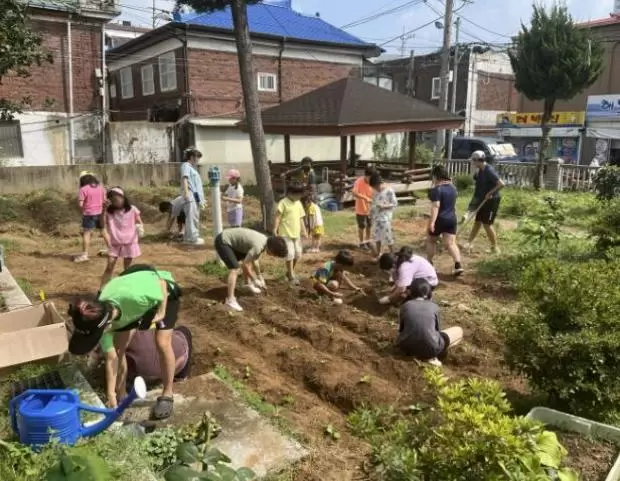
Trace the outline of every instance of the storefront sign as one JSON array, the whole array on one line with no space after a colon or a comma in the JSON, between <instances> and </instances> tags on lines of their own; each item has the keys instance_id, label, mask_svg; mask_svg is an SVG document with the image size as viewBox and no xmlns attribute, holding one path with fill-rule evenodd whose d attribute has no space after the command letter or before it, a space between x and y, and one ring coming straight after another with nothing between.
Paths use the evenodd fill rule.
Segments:
<instances>
[{"instance_id":1,"label":"storefront sign","mask_svg":"<svg viewBox=\"0 0 620 481\"><path fill-rule=\"evenodd\" d=\"M515 114L509 113L497 114L497 124L498 128L511 128L534 127L540 127L542 119L542 113L519 113ZM585 116L585 112L554 112L551 118L550 125L553 127L567 127L582 126L584 122Z\"/></svg>"},{"instance_id":2,"label":"storefront sign","mask_svg":"<svg viewBox=\"0 0 620 481\"><path fill-rule=\"evenodd\" d=\"M586 120L608 119L620 119L620 94L611 94L607 95L601 95L589 96L587 100L586 111Z\"/></svg>"}]
</instances>

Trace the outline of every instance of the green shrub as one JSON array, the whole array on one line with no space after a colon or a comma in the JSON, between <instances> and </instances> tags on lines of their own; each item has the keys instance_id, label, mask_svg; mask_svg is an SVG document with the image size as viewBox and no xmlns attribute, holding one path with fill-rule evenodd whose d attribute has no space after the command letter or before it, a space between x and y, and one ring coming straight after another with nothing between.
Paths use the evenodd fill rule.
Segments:
<instances>
[{"instance_id":1,"label":"green shrub","mask_svg":"<svg viewBox=\"0 0 620 481\"><path fill-rule=\"evenodd\" d=\"M474 180L472 176L464 174L459 174L454 177L454 184L458 191L464 191L472 188L474 184Z\"/></svg>"},{"instance_id":2,"label":"green shrub","mask_svg":"<svg viewBox=\"0 0 620 481\"><path fill-rule=\"evenodd\" d=\"M574 413L601 419L610 419L620 402L620 379L617 375L617 367L620 363L620 318L617 313L620 302L620 259L609 261L600 260L578 263L546 258L533 263L526 269L519 283L523 304L519 312L502 320L499 325L505 337L506 361L511 368L525 375L534 387L547 394L553 403Z\"/></svg>"},{"instance_id":3,"label":"green shrub","mask_svg":"<svg viewBox=\"0 0 620 481\"><path fill-rule=\"evenodd\" d=\"M356 411L349 418L349 424L353 432L366 438L372 446L370 478L382 481L423 481L430 480L453 481L471 480L482 481L526 481L577 480L575 473L560 466L566 453L554 433L545 431L542 425L524 418L510 415L510 406L496 381L472 378L450 382L439 370L429 369L424 375L437 395L437 402L431 409L421 410L417 407L406 414L384 409Z\"/></svg>"},{"instance_id":4,"label":"green shrub","mask_svg":"<svg viewBox=\"0 0 620 481\"><path fill-rule=\"evenodd\" d=\"M504 215L521 217L525 215L535 207L537 203L537 194L531 191L518 189L506 189L502 199L500 210L500 215Z\"/></svg>"},{"instance_id":5,"label":"green shrub","mask_svg":"<svg viewBox=\"0 0 620 481\"><path fill-rule=\"evenodd\" d=\"M596 241L596 244L599 251L607 251L617 249L620 245L620 196L609 201L601 202L601 209L593 222L590 230L591 234Z\"/></svg>"},{"instance_id":6,"label":"green shrub","mask_svg":"<svg viewBox=\"0 0 620 481\"><path fill-rule=\"evenodd\" d=\"M620 167L612 166L600 168L594 179L594 185L598 200L609 200L620 195Z\"/></svg>"},{"instance_id":7,"label":"green shrub","mask_svg":"<svg viewBox=\"0 0 620 481\"><path fill-rule=\"evenodd\" d=\"M536 205L530 209L528 214L519 224L518 231L525 236L526 242L530 245L534 244L539 248L557 248L561 238L561 226L565 220L566 216L566 209L564 205L558 198L551 196L547 196L542 199L538 200Z\"/></svg>"}]
</instances>

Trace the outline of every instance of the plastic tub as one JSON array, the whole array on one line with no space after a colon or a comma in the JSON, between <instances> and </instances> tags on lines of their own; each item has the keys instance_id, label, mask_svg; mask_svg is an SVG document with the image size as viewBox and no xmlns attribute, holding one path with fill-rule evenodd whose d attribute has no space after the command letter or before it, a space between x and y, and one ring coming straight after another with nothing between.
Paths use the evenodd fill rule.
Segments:
<instances>
[{"instance_id":1,"label":"plastic tub","mask_svg":"<svg viewBox=\"0 0 620 481\"><path fill-rule=\"evenodd\" d=\"M527 418L539 421L548 426L557 428L566 431L578 433L584 436L613 442L620 447L620 428L579 417L562 412L543 407L536 407L528 413ZM620 455L616 460L604 481L620 481Z\"/></svg>"}]
</instances>

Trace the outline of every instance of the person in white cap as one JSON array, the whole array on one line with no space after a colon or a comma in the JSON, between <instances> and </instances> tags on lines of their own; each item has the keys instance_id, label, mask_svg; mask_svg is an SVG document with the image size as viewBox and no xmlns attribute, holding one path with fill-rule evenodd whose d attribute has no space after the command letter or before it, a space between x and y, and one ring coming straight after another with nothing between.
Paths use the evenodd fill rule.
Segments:
<instances>
[{"instance_id":1,"label":"person in white cap","mask_svg":"<svg viewBox=\"0 0 620 481\"><path fill-rule=\"evenodd\" d=\"M230 169L227 173L227 177L229 184L221 199L227 203L228 227L241 227L243 218L243 204L244 190L240 182L240 172L236 169Z\"/></svg>"},{"instance_id":2,"label":"person in white cap","mask_svg":"<svg viewBox=\"0 0 620 481\"><path fill-rule=\"evenodd\" d=\"M494 222L496 218L500 203L500 191L505 185L493 167L486 162L486 154L482 151L474 151L470 158L477 170L474 176L475 180L475 189L473 197L468 210L475 213L475 221L471 231L466 249L470 250L473 242L477 236L483 226L491 244L492 252L499 253L498 242L497 235L493 227Z\"/></svg>"}]
</instances>

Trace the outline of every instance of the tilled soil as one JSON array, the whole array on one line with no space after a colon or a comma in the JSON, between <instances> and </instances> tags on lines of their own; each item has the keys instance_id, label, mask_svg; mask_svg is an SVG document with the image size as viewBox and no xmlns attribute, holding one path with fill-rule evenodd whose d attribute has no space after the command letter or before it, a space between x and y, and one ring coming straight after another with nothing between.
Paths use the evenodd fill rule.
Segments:
<instances>
[{"instance_id":1,"label":"tilled soil","mask_svg":"<svg viewBox=\"0 0 620 481\"><path fill-rule=\"evenodd\" d=\"M268 402L280 407L278 412L313 452L287 479L303 481L343 481L364 478L359 467L369 446L347 434L345 414L363 404L391 404L403 406L428 400L421 365L400 355L391 348L398 329L397 309L378 305L376 295L387 288L387 278L366 253L356 253L356 265L352 270L352 277L369 295L350 294L343 305L337 306L317 297L305 282L299 287L292 287L280 279L267 278L269 291L264 296L238 295L244 313L232 313L224 308L225 284L223 279L205 275L198 266L214 258L208 237L206 249L190 249L148 237L142 245L143 255L140 260L171 271L183 287L181 323L191 328L194 336L195 367L192 374L202 374L220 363ZM465 329L465 341L451 352L444 366L449 376L484 376L497 379L510 391L524 392L522 380L513 378L502 366L502 345L492 326L492 318L512 308L509 299L493 292L471 274L456 280L445 273L435 298L442 304L443 326L460 325ZM8 266L15 277L28 279L35 294L41 290L64 311L68 302L76 295L96 292L105 259L95 258L84 264L73 264L70 257L80 249L77 237L48 237L14 227L3 233L1 238L13 241L13 249L8 254ZM424 230L424 220L395 222L401 239L419 248ZM333 251L305 257L299 267L300 276L307 278L313 269L333 255ZM355 243L355 227L337 236L337 246ZM329 423L343 435L336 443L326 437L324 431ZM450 272L450 260L443 255L439 260L439 271ZM267 271L279 271L274 260L265 260ZM161 222L147 226L147 234L163 228Z\"/></svg>"},{"instance_id":2,"label":"tilled soil","mask_svg":"<svg viewBox=\"0 0 620 481\"><path fill-rule=\"evenodd\" d=\"M604 481L609 473L619 452L618 446L608 442L590 439L576 433L571 433L563 431L556 431L560 443L565 447L568 453L563 464L573 469L579 474L580 481Z\"/></svg>"}]
</instances>

